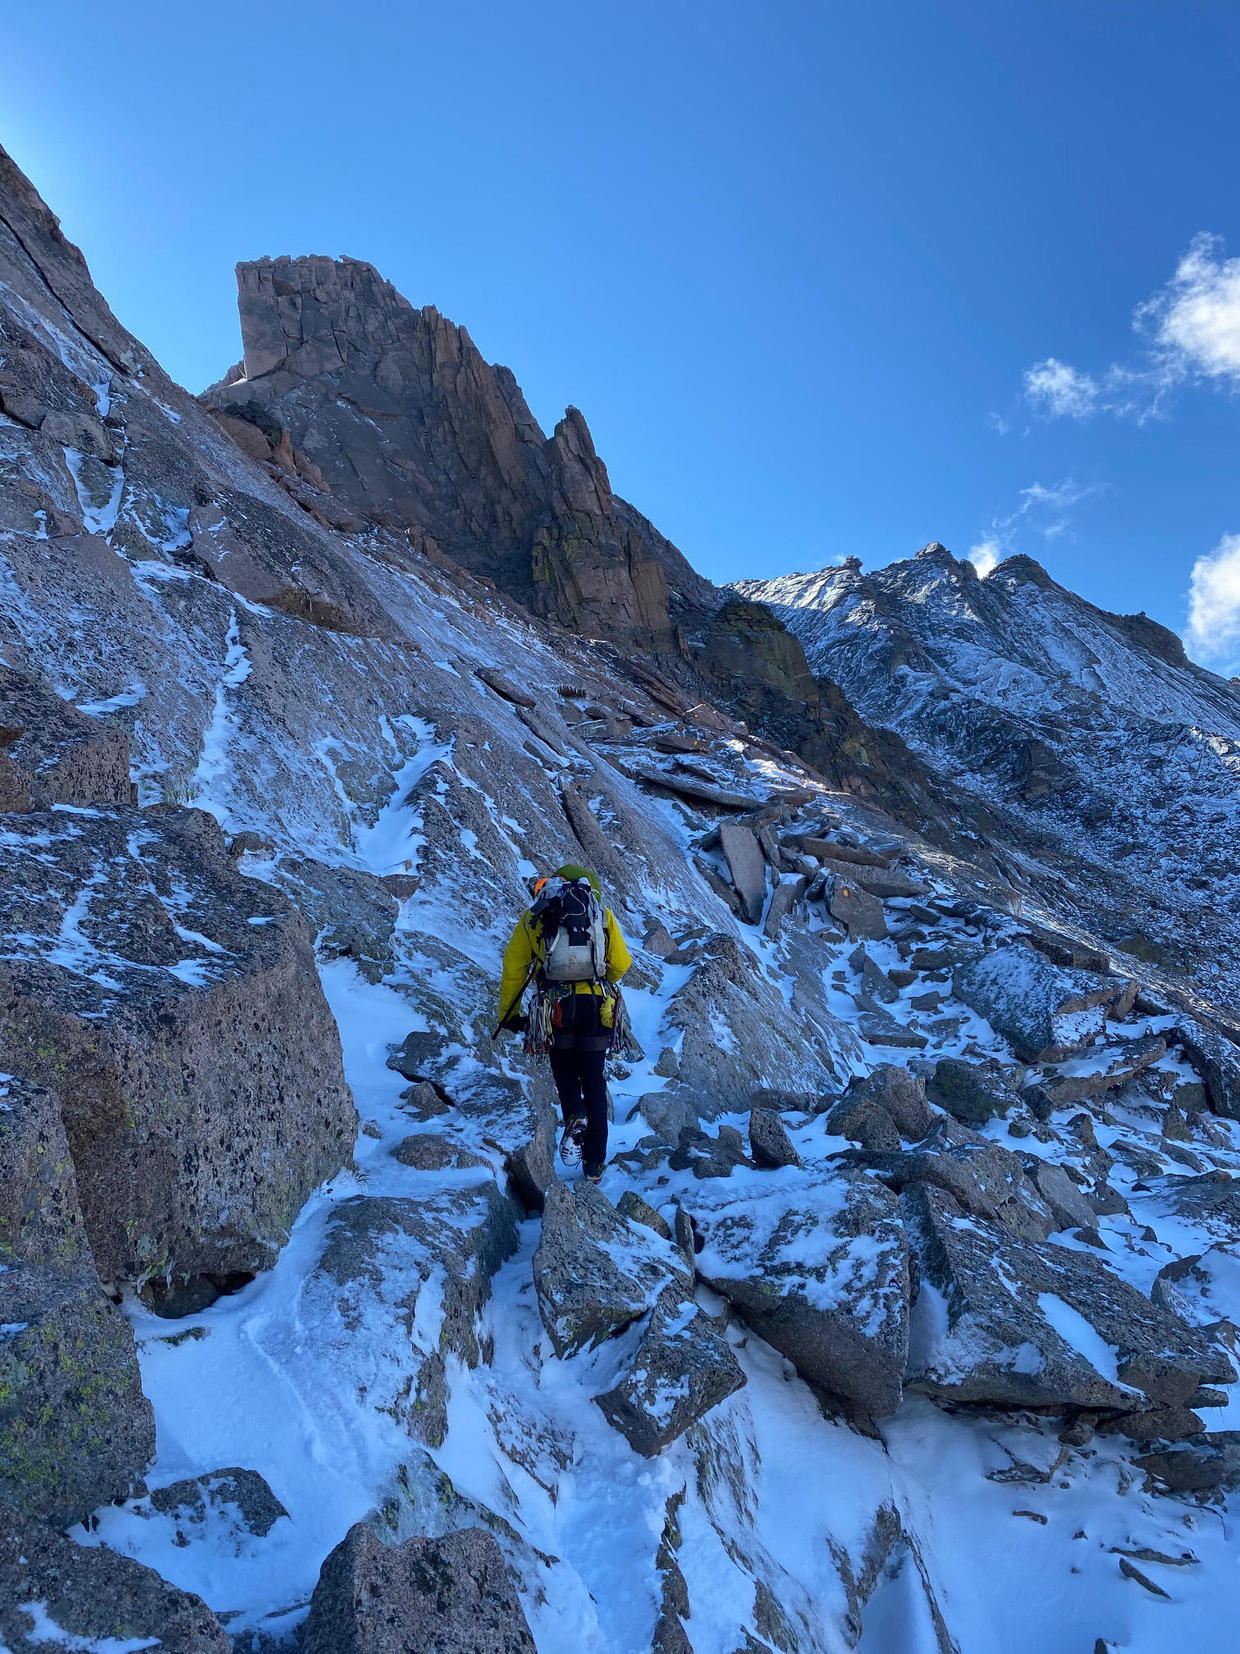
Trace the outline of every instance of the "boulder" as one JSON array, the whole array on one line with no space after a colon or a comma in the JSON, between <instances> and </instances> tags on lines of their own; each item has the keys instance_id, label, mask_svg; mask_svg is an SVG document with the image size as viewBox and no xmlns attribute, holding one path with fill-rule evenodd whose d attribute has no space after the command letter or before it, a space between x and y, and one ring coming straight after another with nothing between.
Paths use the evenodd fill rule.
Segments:
<instances>
[{"instance_id":1,"label":"boulder","mask_svg":"<svg viewBox=\"0 0 1240 1654\"><path fill-rule=\"evenodd\" d=\"M865 1075L853 1078L849 1083L845 1095L850 1101L863 1101L875 1104L889 1116L901 1137L908 1141L919 1141L934 1125L936 1116L927 1103L927 1090L925 1080L906 1068L893 1064L880 1064Z\"/></svg>"},{"instance_id":2,"label":"boulder","mask_svg":"<svg viewBox=\"0 0 1240 1654\"><path fill-rule=\"evenodd\" d=\"M585 1184L573 1189L556 1182L547 1191L540 1242L532 1264L540 1314L556 1354L562 1358L599 1344L646 1314L666 1287L676 1284L685 1295L692 1289L693 1271L680 1250L643 1225L625 1221L598 1188Z\"/></svg>"},{"instance_id":3,"label":"boulder","mask_svg":"<svg viewBox=\"0 0 1240 1654\"><path fill-rule=\"evenodd\" d=\"M502 1552L493 1535L480 1528L466 1528L439 1538L414 1537L397 1546L384 1546L369 1523L356 1523L323 1564L301 1641L302 1654L395 1654L405 1650L439 1654L535 1654L535 1644Z\"/></svg>"},{"instance_id":4,"label":"boulder","mask_svg":"<svg viewBox=\"0 0 1240 1654\"><path fill-rule=\"evenodd\" d=\"M678 1096L692 1102L699 1118L712 1119L719 1114L746 1111L760 1088L815 1095L828 1088L833 1078L833 1028L829 1011L811 998L802 1009L799 993L791 1011L778 987L763 971L751 951L727 934L709 936L692 974L670 1000L666 1037L680 1036ZM790 1038L790 1022L795 1019L797 1038Z\"/></svg>"},{"instance_id":5,"label":"boulder","mask_svg":"<svg viewBox=\"0 0 1240 1654\"><path fill-rule=\"evenodd\" d=\"M914 898L926 895L927 889L925 883L896 868L852 865L843 862L838 855L838 847L833 847L837 854L823 858L822 865L829 874L846 882L853 882L866 892L880 899Z\"/></svg>"},{"instance_id":6,"label":"boulder","mask_svg":"<svg viewBox=\"0 0 1240 1654\"><path fill-rule=\"evenodd\" d=\"M1172 1494L1194 1494L1221 1491L1231 1491L1240 1486L1240 1431L1219 1431L1197 1436L1176 1446L1161 1448L1137 1458L1134 1462L1151 1478Z\"/></svg>"},{"instance_id":7,"label":"boulder","mask_svg":"<svg viewBox=\"0 0 1240 1654\"><path fill-rule=\"evenodd\" d=\"M652 1457L664 1449L700 1418L747 1382L744 1374L725 1336L721 1325L673 1285L660 1296L624 1377L610 1390L594 1398L608 1420L643 1456Z\"/></svg>"},{"instance_id":8,"label":"boulder","mask_svg":"<svg viewBox=\"0 0 1240 1654\"><path fill-rule=\"evenodd\" d=\"M17 1512L0 1500L0 1645L15 1650L158 1648L181 1654L231 1654L231 1639L201 1599L168 1583L152 1570L103 1546L79 1546Z\"/></svg>"},{"instance_id":9,"label":"boulder","mask_svg":"<svg viewBox=\"0 0 1240 1654\"><path fill-rule=\"evenodd\" d=\"M741 902L741 915L748 923L756 924L761 921L766 892L766 863L755 835L751 829L738 822L724 820L719 827L720 845L733 886Z\"/></svg>"},{"instance_id":10,"label":"boulder","mask_svg":"<svg viewBox=\"0 0 1240 1654\"><path fill-rule=\"evenodd\" d=\"M317 1288L331 1287L346 1325L365 1295L412 1316L421 1289L433 1281L439 1294L437 1348L455 1352L473 1366L479 1358L474 1326L477 1314L489 1297L491 1279L517 1246L517 1209L488 1172L469 1181L443 1188L421 1199L383 1196L355 1196L334 1207L328 1227L326 1244L312 1276Z\"/></svg>"},{"instance_id":11,"label":"boulder","mask_svg":"<svg viewBox=\"0 0 1240 1654\"><path fill-rule=\"evenodd\" d=\"M132 796L128 732L87 715L28 676L8 666L0 665L0 812L45 811L55 805L130 804Z\"/></svg>"},{"instance_id":12,"label":"boulder","mask_svg":"<svg viewBox=\"0 0 1240 1654\"><path fill-rule=\"evenodd\" d=\"M881 1003L890 1004L897 1002L900 996L898 987L868 954L863 944L859 944L849 957L849 966L860 978L862 991Z\"/></svg>"},{"instance_id":13,"label":"boulder","mask_svg":"<svg viewBox=\"0 0 1240 1654\"><path fill-rule=\"evenodd\" d=\"M948 1056L938 1061L926 1088L929 1098L960 1121L974 1127L981 1126L997 1115L1006 1115L1019 1099L1003 1069L996 1063L978 1063Z\"/></svg>"},{"instance_id":14,"label":"boulder","mask_svg":"<svg viewBox=\"0 0 1240 1654\"><path fill-rule=\"evenodd\" d=\"M672 1227L662 1215L638 1194L632 1190L627 1190L616 1204L616 1210L626 1220L642 1224L669 1242L674 1239Z\"/></svg>"},{"instance_id":15,"label":"boulder","mask_svg":"<svg viewBox=\"0 0 1240 1654\"><path fill-rule=\"evenodd\" d=\"M785 921L805 894L809 880L802 875L782 877L775 885L763 925L764 933L770 940L778 937Z\"/></svg>"},{"instance_id":16,"label":"boulder","mask_svg":"<svg viewBox=\"0 0 1240 1654\"><path fill-rule=\"evenodd\" d=\"M26 1514L63 1527L83 1519L98 1506L128 1494L154 1455L154 1414L142 1391L133 1335L127 1321L102 1291L94 1267L78 1200L75 1176L55 1094L12 1077L0 1081L0 1497Z\"/></svg>"},{"instance_id":17,"label":"boulder","mask_svg":"<svg viewBox=\"0 0 1240 1654\"><path fill-rule=\"evenodd\" d=\"M492 1277L516 1248L518 1209L489 1175L461 1176L422 1199L375 1196L355 1196L333 1208L323 1251L303 1290L305 1317L316 1326L317 1359L332 1368L332 1384L365 1400L368 1407L399 1422L413 1439L438 1447L447 1431L446 1359L453 1354L472 1367L481 1360L476 1317L490 1294Z\"/></svg>"},{"instance_id":18,"label":"boulder","mask_svg":"<svg viewBox=\"0 0 1240 1654\"><path fill-rule=\"evenodd\" d=\"M896 853L892 851L880 851L840 840L805 835L801 841L801 848L807 854L820 859L830 859L862 869L885 870Z\"/></svg>"},{"instance_id":19,"label":"boulder","mask_svg":"<svg viewBox=\"0 0 1240 1654\"><path fill-rule=\"evenodd\" d=\"M888 934L882 902L864 890L855 879L837 877L829 880L828 911L837 922L843 925L850 941L879 940Z\"/></svg>"},{"instance_id":20,"label":"boulder","mask_svg":"<svg viewBox=\"0 0 1240 1654\"><path fill-rule=\"evenodd\" d=\"M1029 1179L1052 1212L1058 1228L1065 1229L1076 1227L1094 1228L1097 1213L1063 1167L1031 1155L1022 1157Z\"/></svg>"},{"instance_id":21,"label":"boulder","mask_svg":"<svg viewBox=\"0 0 1240 1654\"><path fill-rule=\"evenodd\" d=\"M751 1110L749 1120L749 1138L751 1155L754 1165L767 1169L778 1169L785 1166L800 1166L801 1161L778 1112L774 1109L758 1107Z\"/></svg>"},{"instance_id":22,"label":"boulder","mask_svg":"<svg viewBox=\"0 0 1240 1654\"><path fill-rule=\"evenodd\" d=\"M960 1205L944 1190L922 1183L906 1189L901 1199L920 1268L920 1290L913 1313L908 1374L909 1386L946 1399L991 1405L1104 1408L1130 1412L1183 1404L1201 1383L1226 1382L1231 1364L1207 1346L1196 1330L1161 1310L1109 1270L1099 1255L1024 1241L993 1224L966 1217Z\"/></svg>"},{"instance_id":23,"label":"boulder","mask_svg":"<svg viewBox=\"0 0 1240 1654\"><path fill-rule=\"evenodd\" d=\"M703 1243L697 1261L700 1276L731 1302L753 1329L789 1359L804 1379L872 1417L886 1416L898 1406L907 1351L909 1282L907 1247L895 1196L862 1173L844 1169L796 1172L790 1169L779 1179L703 1185L685 1200Z\"/></svg>"},{"instance_id":24,"label":"boulder","mask_svg":"<svg viewBox=\"0 0 1240 1654\"><path fill-rule=\"evenodd\" d=\"M900 1151L900 1133L888 1113L876 1104L863 1097L843 1099L828 1112L825 1123L827 1129L831 1134L845 1137L859 1144L864 1150L882 1153Z\"/></svg>"},{"instance_id":25,"label":"boulder","mask_svg":"<svg viewBox=\"0 0 1240 1654\"><path fill-rule=\"evenodd\" d=\"M339 1037L321 988L304 922L279 892L237 873L215 820L203 812L159 806L68 815L33 813L12 817L0 854L0 1037L29 1077L57 1088L89 1239L103 1279L142 1282L256 1271L271 1265L308 1192L350 1158L357 1118L343 1074Z\"/></svg>"},{"instance_id":26,"label":"boulder","mask_svg":"<svg viewBox=\"0 0 1240 1654\"><path fill-rule=\"evenodd\" d=\"M288 1512L259 1472L241 1467L229 1467L166 1485L149 1493L152 1509L175 1520L179 1531L178 1543L187 1543L205 1530L209 1517L221 1518L236 1539L246 1535L264 1538L280 1518L288 1518Z\"/></svg>"},{"instance_id":27,"label":"boulder","mask_svg":"<svg viewBox=\"0 0 1240 1654\"><path fill-rule=\"evenodd\" d=\"M406 1166L421 1171L465 1170L489 1167L489 1161L439 1133L418 1133L405 1138L392 1152L393 1159Z\"/></svg>"},{"instance_id":28,"label":"boulder","mask_svg":"<svg viewBox=\"0 0 1240 1654\"><path fill-rule=\"evenodd\" d=\"M1018 1058L1026 1062L1053 1062L1063 1060L1101 1034L1105 1027L1106 1007L1114 994L1114 985L1081 971L1057 966L1029 947L1013 944L988 952L953 972L953 994L987 1020L998 1034L1009 1040Z\"/></svg>"},{"instance_id":29,"label":"boulder","mask_svg":"<svg viewBox=\"0 0 1240 1654\"><path fill-rule=\"evenodd\" d=\"M976 1216L1001 1221L1005 1227L1032 1240L1042 1240L1055 1227L1050 1211L1026 1177L1018 1157L953 1119L939 1117L932 1131L912 1149L894 1152L854 1151L846 1157L853 1163L873 1171L896 1192L912 1184L929 1183L950 1193L964 1210Z\"/></svg>"},{"instance_id":30,"label":"boulder","mask_svg":"<svg viewBox=\"0 0 1240 1654\"><path fill-rule=\"evenodd\" d=\"M735 1127L722 1125L714 1138L702 1130L686 1126L679 1131L677 1147L669 1157L668 1164L672 1170L691 1170L698 1179L730 1176L736 1166L750 1166L743 1139Z\"/></svg>"}]
</instances>

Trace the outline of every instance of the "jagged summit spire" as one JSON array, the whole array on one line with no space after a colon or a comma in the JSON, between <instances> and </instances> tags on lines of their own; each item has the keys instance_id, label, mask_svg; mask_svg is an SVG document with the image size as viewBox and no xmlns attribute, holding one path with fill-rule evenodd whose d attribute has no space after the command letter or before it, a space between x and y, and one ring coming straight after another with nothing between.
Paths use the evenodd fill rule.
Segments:
<instances>
[{"instance_id":1,"label":"jagged summit spire","mask_svg":"<svg viewBox=\"0 0 1240 1654\"><path fill-rule=\"evenodd\" d=\"M486 362L467 332L433 306L415 307L368 262L314 255L247 260L236 267L244 354L242 372L211 388L203 400L220 418L258 426L312 466L327 488L362 518L400 529L431 555L444 553L542 613L585 633L663 651L674 647L669 605L669 575L681 606L713 607L714 592L653 527L615 496L581 411L570 407L549 438L540 428L510 370Z\"/></svg>"}]
</instances>

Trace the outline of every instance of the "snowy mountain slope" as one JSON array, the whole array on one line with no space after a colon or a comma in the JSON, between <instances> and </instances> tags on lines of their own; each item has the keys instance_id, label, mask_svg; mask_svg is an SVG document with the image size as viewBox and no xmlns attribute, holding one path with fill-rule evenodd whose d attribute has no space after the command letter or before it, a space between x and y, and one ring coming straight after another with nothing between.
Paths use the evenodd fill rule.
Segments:
<instances>
[{"instance_id":1,"label":"snowy mountain slope","mask_svg":"<svg viewBox=\"0 0 1240 1654\"><path fill-rule=\"evenodd\" d=\"M1067 871L1072 886L1059 904L1138 959L1160 962L1235 1002L1240 888L1234 850L1240 819L1240 686L1191 664L1175 636L1141 616L1108 615L1060 587L1027 558L1010 558L984 580L938 545L912 559L866 575L855 565L741 585L746 595L768 602L803 642L814 667L835 677L865 718L899 732L920 755L976 796L1007 811L1019 848Z\"/></svg>"},{"instance_id":2,"label":"snowy mountain slope","mask_svg":"<svg viewBox=\"0 0 1240 1654\"><path fill-rule=\"evenodd\" d=\"M118 330L28 186L8 177L0 233L1 652L6 665L129 740L140 817L219 822L236 865L276 913L286 893L305 916L361 1124L352 1159L309 1196L270 1269L220 1285L149 1265L116 1282L157 1426L155 1455L70 1530L78 1549L133 1557L202 1599L236 1649L293 1647L325 1560L356 1521L372 1522L391 1545L479 1525L498 1539L539 1651L709 1651L1072 1650L1093 1640L1152 1653L1173 1633L1216 1643L1230 1611L1237 1281L1240 1053L1148 984L1138 999L1122 974L1051 966L979 871L919 842L710 706L688 706L650 665L553 629L381 526L330 527L340 502L314 484L299 503ZM546 1071L491 1035L500 950L533 874L569 856L594 864L638 957L626 994L641 1051L614 1068L612 1157L599 1196L542 1202L555 1172ZM0 948L11 971L37 960L75 984L122 946L156 982L192 948L225 983L238 974L189 901L191 870L148 881L126 906L102 861L66 903L56 844L82 811L126 811L102 787L0 820L5 877ZM86 1603L0 1545L0 1643L16 1647L180 1646L158 1614L94 1623ZM564 1256L585 1262L620 1302L613 1338L560 1357L549 1339L545 1294ZM0 1310L3 1344L0 1444L40 1375L23 1341L37 1312ZM595 1400L627 1383L668 1445L645 1457ZM45 1267L0 1198L0 1300ZM31 1051L7 996L0 1008L0 1071L37 1058L54 1093L59 1050ZM5 745L48 787L61 724L7 736ZM732 1361L746 1381L694 1418L696 1388ZM0 1539L8 1499L47 1519L32 1473L0 1484ZM146 1175L179 1181L154 1120ZM0 1128L0 1170L31 1178ZM166 964L149 939L170 932L181 945ZM975 961L1000 962L984 999Z\"/></svg>"}]
</instances>

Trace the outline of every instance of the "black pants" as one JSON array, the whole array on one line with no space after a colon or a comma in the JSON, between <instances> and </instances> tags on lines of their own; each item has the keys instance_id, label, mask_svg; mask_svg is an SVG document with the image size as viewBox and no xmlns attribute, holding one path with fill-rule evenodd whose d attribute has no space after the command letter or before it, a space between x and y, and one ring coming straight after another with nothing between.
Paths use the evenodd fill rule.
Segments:
<instances>
[{"instance_id":1,"label":"black pants","mask_svg":"<svg viewBox=\"0 0 1240 1654\"><path fill-rule=\"evenodd\" d=\"M606 1160L608 1127L607 1112L607 1092L604 1070L606 1051L553 1047L549 1054L552 1073L556 1084L565 1124L572 1117L584 1115L587 1122L583 1151L583 1168L588 1176L600 1172Z\"/></svg>"}]
</instances>

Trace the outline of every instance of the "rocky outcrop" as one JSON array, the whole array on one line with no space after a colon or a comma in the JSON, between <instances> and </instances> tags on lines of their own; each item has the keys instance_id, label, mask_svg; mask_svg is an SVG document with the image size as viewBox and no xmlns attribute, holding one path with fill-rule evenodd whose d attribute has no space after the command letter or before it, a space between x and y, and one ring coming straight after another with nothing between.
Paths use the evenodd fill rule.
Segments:
<instances>
[{"instance_id":1,"label":"rocky outcrop","mask_svg":"<svg viewBox=\"0 0 1240 1654\"><path fill-rule=\"evenodd\" d=\"M244 444L253 430L272 455L285 448L295 471L324 486L362 518L405 530L416 545L494 579L502 589L573 629L658 651L673 648L668 582L699 599L711 590L643 517L614 496L582 415L571 407L548 439L539 429L510 370L486 363L468 334L431 307L416 310L368 265L354 259L269 258L237 266L244 359L238 371L207 393L203 401Z\"/></svg>"},{"instance_id":2,"label":"rocky outcrop","mask_svg":"<svg viewBox=\"0 0 1240 1654\"><path fill-rule=\"evenodd\" d=\"M745 1376L719 1324L686 1297L679 1286L667 1287L656 1303L627 1371L614 1387L594 1398L608 1420L643 1456L654 1457L713 1408L746 1384Z\"/></svg>"},{"instance_id":3,"label":"rocky outcrop","mask_svg":"<svg viewBox=\"0 0 1240 1654\"><path fill-rule=\"evenodd\" d=\"M128 804L131 800L129 741L126 732L88 716L20 672L0 664L0 811L45 810L56 804Z\"/></svg>"},{"instance_id":4,"label":"rocky outcrop","mask_svg":"<svg viewBox=\"0 0 1240 1654\"><path fill-rule=\"evenodd\" d=\"M301 1644L306 1654L396 1654L396 1650L435 1650L437 1654L535 1654L535 1645L497 1540L480 1528L463 1529L440 1538L412 1538L397 1546L383 1546L371 1525L358 1522L325 1561L313 1597Z\"/></svg>"},{"instance_id":5,"label":"rocky outcrop","mask_svg":"<svg viewBox=\"0 0 1240 1654\"><path fill-rule=\"evenodd\" d=\"M61 1118L59 1099L51 1092L11 1077L0 1080L0 1498L24 1513L62 1527L83 1519L98 1506L129 1493L155 1452L154 1419L141 1387L133 1335L121 1312L105 1297L97 1278L78 1201L76 1181Z\"/></svg>"},{"instance_id":6,"label":"rocky outcrop","mask_svg":"<svg viewBox=\"0 0 1240 1654\"><path fill-rule=\"evenodd\" d=\"M1133 1412L1185 1403L1200 1385L1230 1381L1234 1369L1190 1327L1151 1303L1092 1255L1050 1245L1034 1246L979 1221L961 1222L962 1207L943 1190L922 1184L902 1196L920 1268L921 1288L914 1310L908 1373L909 1386L943 1398L1000 1406L1084 1407Z\"/></svg>"},{"instance_id":7,"label":"rocky outcrop","mask_svg":"<svg viewBox=\"0 0 1240 1654\"><path fill-rule=\"evenodd\" d=\"M804 1379L873 1418L887 1415L898 1406L907 1351L909 1282L907 1248L895 1197L860 1173L842 1170L830 1174L786 1171L774 1187L702 1185L719 1193L695 1195L687 1204L703 1243L696 1265L703 1279L731 1302L752 1328L790 1360Z\"/></svg>"},{"instance_id":8,"label":"rocky outcrop","mask_svg":"<svg viewBox=\"0 0 1240 1654\"><path fill-rule=\"evenodd\" d=\"M604 1341L648 1312L665 1289L675 1284L683 1298L692 1286L693 1272L678 1249L646 1226L623 1219L599 1189L586 1185L574 1191L556 1182L547 1191L541 1238L533 1266L540 1316L557 1355L565 1357Z\"/></svg>"},{"instance_id":9,"label":"rocky outcrop","mask_svg":"<svg viewBox=\"0 0 1240 1654\"><path fill-rule=\"evenodd\" d=\"M182 1654L231 1654L231 1639L200 1598L170 1585L152 1570L105 1547L83 1547L16 1513L0 1498L0 1643L13 1649L160 1648Z\"/></svg>"},{"instance_id":10,"label":"rocky outcrop","mask_svg":"<svg viewBox=\"0 0 1240 1654\"><path fill-rule=\"evenodd\" d=\"M0 917L8 957L0 966L0 1040L31 1078L57 1088L94 1260L105 1280L182 1282L200 1276L223 1278L269 1266L309 1190L348 1159L356 1125L352 1099L343 1078L338 1035L322 994L303 923L278 893L237 874L215 821L200 812L159 808L12 816L0 850L4 871Z\"/></svg>"},{"instance_id":11,"label":"rocky outcrop","mask_svg":"<svg viewBox=\"0 0 1240 1654\"><path fill-rule=\"evenodd\" d=\"M1059 585L1029 557L1011 557L981 580L972 564L933 542L915 556L866 573L857 559L813 573L739 584L744 597L765 601L802 642L814 672L831 676L865 721L904 738L932 769L960 783L962 820L982 815L993 866L1022 893L1035 890L1043 903L1137 959L1194 975L1213 997L1213 983L1234 1004L1238 975L1232 850L1239 822L1234 765L1240 745L1240 692L1236 683L1189 662L1178 639L1148 618L1107 613Z\"/></svg>"}]
</instances>

